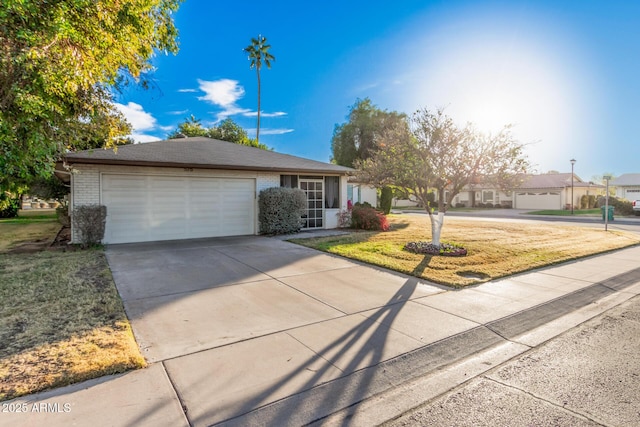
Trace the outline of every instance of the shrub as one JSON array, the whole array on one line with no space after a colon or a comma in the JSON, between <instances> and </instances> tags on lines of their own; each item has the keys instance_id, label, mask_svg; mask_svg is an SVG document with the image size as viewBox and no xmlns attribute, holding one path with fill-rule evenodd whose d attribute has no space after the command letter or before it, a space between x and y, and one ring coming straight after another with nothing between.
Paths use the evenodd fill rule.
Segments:
<instances>
[{"instance_id":1,"label":"shrub","mask_svg":"<svg viewBox=\"0 0 640 427\"><path fill-rule=\"evenodd\" d=\"M302 228L303 222L302 218L306 208L306 198L303 190L281 187L273 187L261 191L259 195L259 212L260 234L283 234L297 232Z\"/></svg>"},{"instance_id":2,"label":"shrub","mask_svg":"<svg viewBox=\"0 0 640 427\"><path fill-rule=\"evenodd\" d=\"M365 201L366 202L359 202L355 203L354 207L356 206L360 207L364 207L373 208L373 206L369 203Z\"/></svg>"},{"instance_id":3,"label":"shrub","mask_svg":"<svg viewBox=\"0 0 640 427\"><path fill-rule=\"evenodd\" d=\"M614 213L620 215L632 215L634 214L632 202L628 200L615 198L617 197L609 196L609 206L614 206ZM605 205L605 196L598 196L598 201L597 203L600 208Z\"/></svg>"},{"instance_id":4,"label":"shrub","mask_svg":"<svg viewBox=\"0 0 640 427\"><path fill-rule=\"evenodd\" d=\"M101 242L104 236L107 210L106 206L92 204L94 205L82 205L74 208L72 215L73 224L79 235L83 247L95 246Z\"/></svg>"},{"instance_id":5,"label":"shrub","mask_svg":"<svg viewBox=\"0 0 640 427\"><path fill-rule=\"evenodd\" d=\"M20 207L20 200L16 198L13 198L9 195L5 193L1 192L0 195L0 218L13 218L18 216L18 211Z\"/></svg>"},{"instance_id":6,"label":"shrub","mask_svg":"<svg viewBox=\"0 0 640 427\"><path fill-rule=\"evenodd\" d=\"M347 228L351 227L352 215L352 208L351 205L348 209L344 210L340 210L338 214L338 227L341 228Z\"/></svg>"},{"instance_id":7,"label":"shrub","mask_svg":"<svg viewBox=\"0 0 640 427\"><path fill-rule=\"evenodd\" d=\"M381 189L380 205L382 212L387 216L390 212L392 203L393 196L393 192L391 188L386 186Z\"/></svg>"},{"instance_id":8,"label":"shrub","mask_svg":"<svg viewBox=\"0 0 640 427\"><path fill-rule=\"evenodd\" d=\"M588 196L586 195L582 195L580 198L580 202L579 209L588 209Z\"/></svg>"},{"instance_id":9,"label":"shrub","mask_svg":"<svg viewBox=\"0 0 640 427\"><path fill-rule=\"evenodd\" d=\"M370 207L357 204L352 208L351 223L351 227L358 229L378 231L387 231L389 228L389 224L385 215Z\"/></svg>"}]
</instances>

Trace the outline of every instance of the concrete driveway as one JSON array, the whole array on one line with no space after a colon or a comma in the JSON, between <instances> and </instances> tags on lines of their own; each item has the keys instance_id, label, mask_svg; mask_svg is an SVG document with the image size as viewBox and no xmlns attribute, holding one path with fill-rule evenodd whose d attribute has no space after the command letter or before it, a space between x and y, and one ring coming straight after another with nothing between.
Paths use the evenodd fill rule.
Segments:
<instances>
[{"instance_id":1,"label":"concrete driveway","mask_svg":"<svg viewBox=\"0 0 640 427\"><path fill-rule=\"evenodd\" d=\"M318 324L317 328L336 329L319 322L377 309L387 305L442 292L438 287L419 283L417 279L390 273L276 239L253 236L110 246L107 250L108 261L138 342L148 362L157 362L306 325Z\"/></svg>"}]
</instances>

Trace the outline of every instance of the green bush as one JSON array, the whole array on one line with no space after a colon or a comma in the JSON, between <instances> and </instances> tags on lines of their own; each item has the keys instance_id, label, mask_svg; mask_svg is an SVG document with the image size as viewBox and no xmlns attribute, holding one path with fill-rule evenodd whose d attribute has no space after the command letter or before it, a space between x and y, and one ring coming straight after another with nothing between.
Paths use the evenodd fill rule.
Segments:
<instances>
[{"instance_id":1,"label":"green bush","mask_svg":"<svg viewBox=\"0 0 640 427\"><path fill-rule=\"evenodd\" d=\"M392 202L393 196L393 192L391 188L386 186L381 189L380 206L381 210L386 216L390 213Z\"/></svg>"},{"instance_id":2,"label":"green bush","mask_svg":"<svg viewBox=\"0 0 640 427\"><path fill-rule=\"evenodd\" d=\"M307 200L304 193L301 189L296 189L280 187L273 187L261 191L259 195L259 215L260 233L273 235L291 233L299 231L302 227L303 223L302 217L305 213Z\"/></svg>"},{"instance_id":3,"label":"green bush","mask_svg":"<svg viewBox=\"0 0 640 427\"><path fill-rule=\"evenodd\" d=\"M20 200L17 198L13 198L6 193L0 191L0 218L14 218L18 216L18 211L20 208Z\"/></svg>"},{"instance_id":4,"label":"green bush","mask_svg":"<svg viewBox=\"0 0 640 427\"><path fill-rule=\"evenodd\" d=\"M358 229L378 231L387 231L389 228L389 224L386 216L369 206L365 206L361 204L356 204L353 208L351 214L351 227Z\"/></svg>"},{"instance_id":5,"label":"green bush","mask_svg":"<svg viewBox=\"0 0 640 427\"><path fill-rule=\"evenodd\" d=\"M592 209L597 207L597 200L595 195L582 195L580 199L580 209Z\"/></svg>"},{"instance_id":6,"label":"green bush","mask_svg":"<svg viewBox=\"0 0 640 427\"><path fill-rule=\"evenodd\" d=\"M106 206L92 204L94 205L82 205L74 208L72 214L72 220L76 231L79 235L83 248L94 246L100 243L104 236L107 210Z\"/></svg>"},{"instance_id":7,"label":"green bush","mask_svg":"<svg viewBox=\"0 0 640 427\"><path fill-rule=\"evenodd\" d=\"M631 201L610 196L609 199L609 206L614 206L614 213L618 215L633 215L634 213L632 203ZM605 196L598 196L598 207L601 207L605 205Z\"/></svg>"}]
</instances>

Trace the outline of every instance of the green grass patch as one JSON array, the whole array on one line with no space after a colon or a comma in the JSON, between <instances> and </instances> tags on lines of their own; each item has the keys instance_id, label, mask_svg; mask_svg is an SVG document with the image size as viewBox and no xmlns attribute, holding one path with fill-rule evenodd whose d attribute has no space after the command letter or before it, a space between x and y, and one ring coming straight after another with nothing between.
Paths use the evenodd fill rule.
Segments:
<instances>
[{"instance_id":1,"label":"green grass patch","mask_svg":"<svg viewBox=\"0 0 640 427\"><path fill-rule=\"evenodd\" d=\"M538 215L565 216L572 216L571 210L540 210L538 211L527 212L527 214ZM592 216L601 216L602 214L600 209L577 210L574 210L573 215Z\"/></svg>"},{"instance_id":2,"label":"green grass patch","mask_svg":"<svg viewBox=\"0 0 640 427\"><path fill-rule=\"evenodd\" d=\"M435 282L456 287L479 283L468 275L472 274L482 277L485 281L594 254L639 244L640 236L631 233L615 231L605 231L586 227L551 224L526 224L515 222L483 221L471 221L446 217L441 240L457 242L469 251L466 257L450 257L415 254L402 249L410 241L431 241L429 218L425 216L390 215L391 232L355 232L345 235L323 237L308 239L293 239L295 243L387 268Z\"/></svg>"}]
</instances>

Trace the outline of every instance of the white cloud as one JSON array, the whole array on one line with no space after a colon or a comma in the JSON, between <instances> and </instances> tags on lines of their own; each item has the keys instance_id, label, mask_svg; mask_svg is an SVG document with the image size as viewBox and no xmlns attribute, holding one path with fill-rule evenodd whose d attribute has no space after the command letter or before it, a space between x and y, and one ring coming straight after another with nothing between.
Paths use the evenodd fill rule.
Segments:
<instances>
[{"instance_id":1,"label":"white cloud","mask_svg":"<svg viewBox=\"0 0 640 427\"><path fill-rule=\"evenodd\" d=\"M197 92L197 89L187 88L183 89L179 89L178 92L181 93L193 93Z\"/></svg>"},{"instance_id":2,"label":"white cloud","mask_svg":"<svg viewBox=\"0 0 640 427\"><path fill-rule=\"evenodd\" d=\"M294 129L280 128L261 128L260 130L260 134L263 135L277 135L289 133L294 131ZM247 130L248 133L255 135L256 131L255 127L254 129Z\"/></svg>"},{"instance_id":3,"label":"white cloud","mask_svg":"<svg viewBox=\"0 0 640 427\"><path fill-rule=\"evenodd\" d=\"M287 115L287 113L283 112L266 113L262 112L260 117L281 117ZM253 111L243 114L243 115L247 117L255 117L257 116L257 112Z\"/></svg>"},{"instance_id":4,"label":"white cloud","mask_svg":"<svg viewBox=\"0 0 640 427\"><path fill-rule=\"evenodd\" d=\"M128 102L126 105L118 103L114 103L115 107L121 112L132 126L132 133L128 136L133 139L136 143L142 143L162 140L161 138L145 133L143 133L159 129L166 132L173 129L173 127L159 126L158 125L156 120L150 113L146 112L142 106L133 102Z\"/></svg>"},{"instance_id":5,"label":"white cloud","mask_svg":"<svg viewBox=\"0 0 640 427\"><path fill-rule=\"evenodd\" d=\"M229 79L224 79L213 81L206 81L198 79L200 90L204 91L206 96L198 97L199 100L203 100L222 107L226 109L235 107L235 103L244 96L245 92L244 88L238 84L240 82Z\"/></svg>"},{"instance_id":6,"label":"white cloud","mask_svg":"<svg viewBox=\"0 0 640 427\"><path fill-rule=\"evenodd\" d=\"M129 136L137 143L143 143L156 141L160 141L161 139L157 137L150 135L134 133L130 135Z\"/></svg>"},{"instance_id":7,"label":"white cloud","mask_svg":"<svg viewBox=\"0 0 640 427\"><path fill-rule=\"evenodd\" d=\"M126 104L114 103L115 107L122 113L130 124L131 124L134 131L151 130L156 127L156 119L150 114L144 111L142 106L134 102L130 102Z\"/></svg>"},{"instance_id":8,"label":"white cloud","mask_svg":"<svg viewBox=\"0 0 640 427\"><path fill-rule=\"evenodd\" d=\"M257 116L257 112L244 108L238 107L237 102L244 97L245 91L238 81L230 79L222 79L213 81L209 81L198 79L199 87L206 95L198 97L198 99L220 107L222 111L216 113L217 123L231 116L238 115L242 115L248 117L253 117ZM285 116L287 113L279 111L272 113L261 113L261 117L278 117Z\"/></svg>"},{"instance_id":9,"label":"white cloud","mask_svg":"<svg viewBox=\"0 0 640 427\"><path fill-rule=\"evenodd\" d=\"M189 110L188 109L186 110L182 110L170 111L165 114L176 115L182 115L188 113Z\"/></svg>"}]
</instances>

